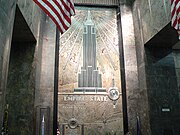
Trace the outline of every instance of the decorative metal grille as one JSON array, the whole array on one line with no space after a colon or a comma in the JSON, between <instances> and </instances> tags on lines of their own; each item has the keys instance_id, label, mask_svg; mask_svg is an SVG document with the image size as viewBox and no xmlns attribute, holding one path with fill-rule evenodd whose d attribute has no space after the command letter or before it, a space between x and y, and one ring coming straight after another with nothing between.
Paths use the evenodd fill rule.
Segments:
<instances>
[{"instance_id":1,"label":"decorative metal grille","mask_svg":"<svg viewBox=\"0 0 180 135\"><path fill-rule=\"evenodd\" d=\"M119 0L74 0L74 3L77 4L81 4L94 5L106 5L106 6L110 5L114 6L112 5L118 5L119 4Z\"/></svg>"}]
</instances>

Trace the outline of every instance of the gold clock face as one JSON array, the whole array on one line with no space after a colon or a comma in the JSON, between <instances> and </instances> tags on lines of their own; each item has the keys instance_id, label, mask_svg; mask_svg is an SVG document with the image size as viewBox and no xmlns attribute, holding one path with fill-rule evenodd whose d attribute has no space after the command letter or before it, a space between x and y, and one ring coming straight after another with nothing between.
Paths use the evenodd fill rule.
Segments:
<instances>
[{"instance_id":1,"label":"gold clock face","mask_svg":"<svg viewBox=\"0 0 180 135\"><path fill-rule=\"evenodd\" d=\"M109 98L114 101L118 99L119 97L119 92L117 88L115 86L114 88L110 88L109 91Z\"/></svg>"}]
</instances>

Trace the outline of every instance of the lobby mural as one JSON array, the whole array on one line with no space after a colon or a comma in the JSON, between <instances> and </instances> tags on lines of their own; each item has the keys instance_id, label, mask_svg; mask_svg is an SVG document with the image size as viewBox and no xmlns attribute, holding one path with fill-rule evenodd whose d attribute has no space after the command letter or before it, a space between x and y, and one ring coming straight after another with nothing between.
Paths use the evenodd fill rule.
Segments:
<instances>
[{"instance_id":1,"label":"lobby mural","mask_svg":"<svg viewBox=\"0 0 180 135\"><path fill-rule=\"evenodd\" d=\"M116 15L116 9L110 8L98 8L76 7L76 15L72 19L72 25L70 29L65 33L61 35L60 42L60 50L59 55L60 59L59 72L59 89L58 120L59 124L60 132L65 135L77 135L100 134L104 135L109 133L114 134L119 134L123 133L123 126L121 94L120 81L119 53L118 42L117 20Z\"/></svg>"}]
</instances>

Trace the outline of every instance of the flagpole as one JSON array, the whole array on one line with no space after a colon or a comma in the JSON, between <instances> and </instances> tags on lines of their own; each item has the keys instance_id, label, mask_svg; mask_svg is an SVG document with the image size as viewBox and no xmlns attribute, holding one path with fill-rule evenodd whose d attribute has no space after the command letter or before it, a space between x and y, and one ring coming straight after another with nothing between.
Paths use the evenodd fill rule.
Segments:
<instances>
[{"instance_id":1,"label":"flagpole","mask_svg":"<svg viewBox=\"0 0 180 135\"><path fill-rule=\"evenodd\" d=\"M56 27L56 36L55 51L55 57L54 72L54 98L53 113L53 135L57 135L57 125L58 127L57 123L58 105L58 83L59 67L59 43L60 39L59 37L60 35L58 27Z\"/></svg>"}]
</instances>

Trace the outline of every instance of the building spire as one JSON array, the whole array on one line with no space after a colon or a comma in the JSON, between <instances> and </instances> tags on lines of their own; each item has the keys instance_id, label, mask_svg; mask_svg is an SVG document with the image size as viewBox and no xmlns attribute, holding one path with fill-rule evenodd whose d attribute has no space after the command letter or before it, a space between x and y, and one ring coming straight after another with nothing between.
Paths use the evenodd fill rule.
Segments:
<instances>
[{"instance_id":1,"label":"building spire","mask_svg":"<svg viewBox=\"0 0 180 135\"><path fill-rule=\"evenodd\" d=\"M85 25L94 25L93 20L92 22L91 12L92 11L88 10L88 14L87 19L85 23Z\"/></svg>"},{"instance_id":2,"label":"building spire","mask_svg":"<svg viewBox=\"0 0 180 135\"><path fill-rule=\"evenodd\" d=\"M91 20L91 13L89 9L88 11L88 16L87 20Z\"/></svg>"}]
</instances>

